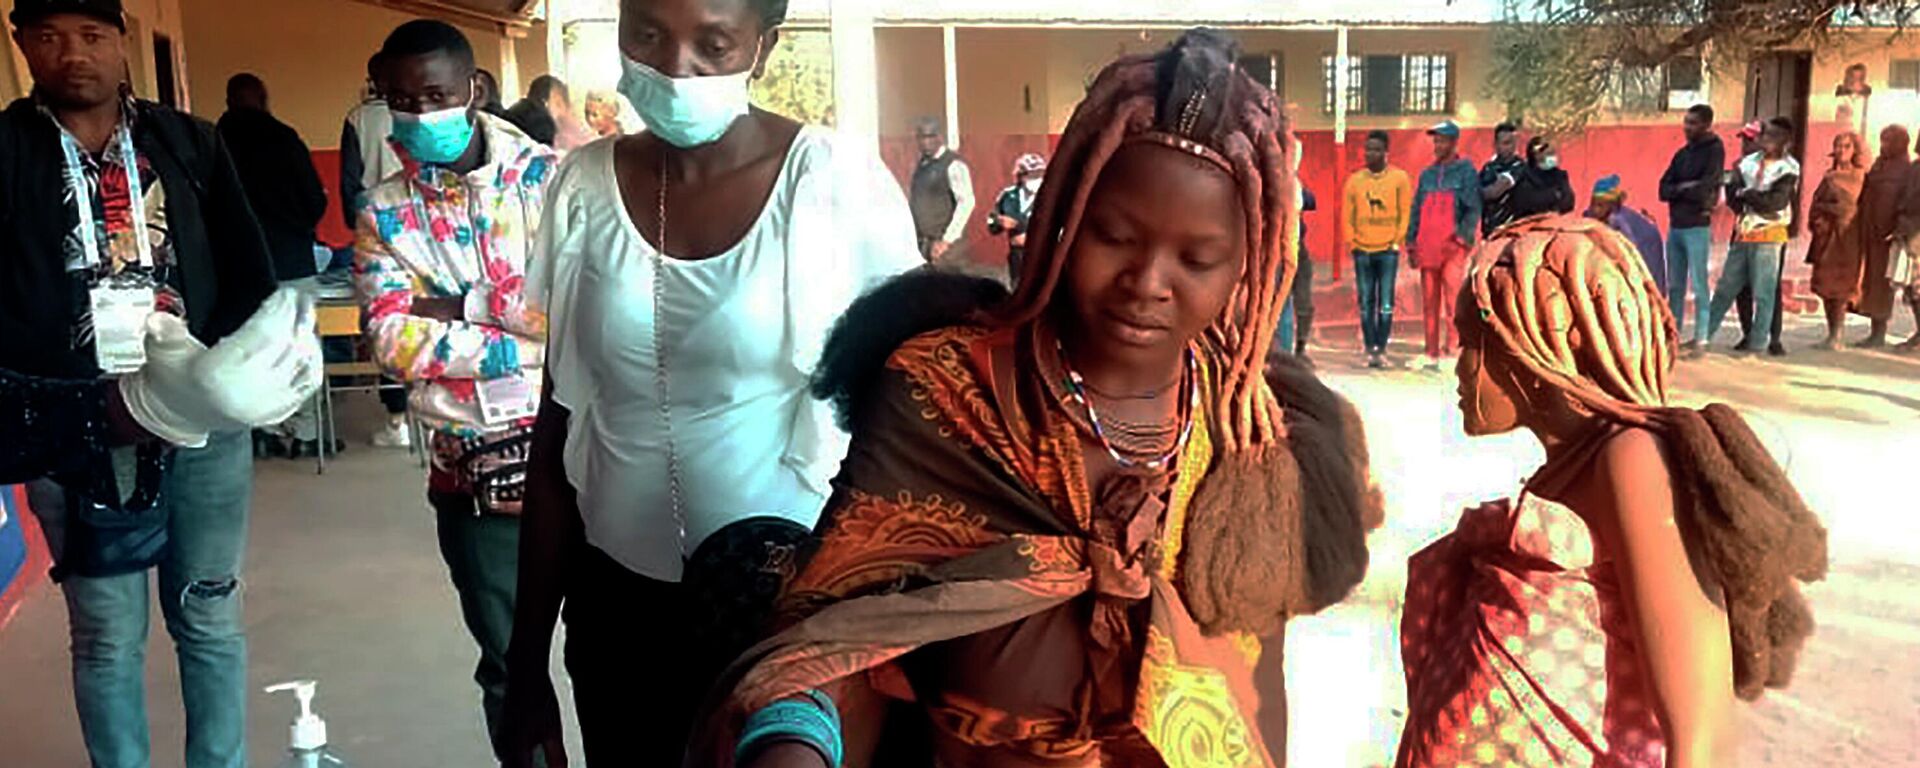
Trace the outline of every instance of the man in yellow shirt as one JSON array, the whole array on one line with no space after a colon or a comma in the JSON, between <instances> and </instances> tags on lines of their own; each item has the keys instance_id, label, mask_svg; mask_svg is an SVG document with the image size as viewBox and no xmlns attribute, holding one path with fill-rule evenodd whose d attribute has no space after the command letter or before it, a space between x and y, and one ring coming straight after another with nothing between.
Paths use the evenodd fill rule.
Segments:
<instances>
[{"instance_id":1,"label":"man in yellow shirt","mask_svg":"<svg viewBox=\"0 0 1920 768\"><path fill-rule=\"evenodd\" d=\"M1392 330L1394 300L1400 252L1406 239L1412 207L1413 189L1407 172L1387 164L1389 137L1383 130L1369 132L1365 146L1366 167L1350 176L1345 186L1341 234L1353 254L1362 333L1371 368L1385 368L1385 352Z\"/></svg>"}]
</instances>

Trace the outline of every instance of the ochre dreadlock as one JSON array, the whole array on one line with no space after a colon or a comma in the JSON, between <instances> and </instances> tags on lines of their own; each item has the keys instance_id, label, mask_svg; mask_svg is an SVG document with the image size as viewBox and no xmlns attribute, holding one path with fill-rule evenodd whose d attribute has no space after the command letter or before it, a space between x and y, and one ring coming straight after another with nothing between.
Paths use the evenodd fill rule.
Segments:
<instances>
[{"instance_id":1,"label":"ochre dreadlock","mask_svg":"<svg viewBox=\"0 0 1920 768\"><path fill-rule=\"evenodd\" d=\"M1742 417L1729 406L1715 404L1698 411L1666 407L1668 377L1675 358L1675 322L1637 251L1622 235L1598 222L1564 215L1518 222L1491 237L1472 253L1468 285L1462 290L1463 322L1477 324L1487 333L1467 334L1468 338L1497 339L1500 348L1485 351L1505 354L1578 407L1605 420L1650 431L1662 438L1672 456L1677 518L1682 534L1705 555L1701 566L1724 591L1733 651L1735 693L1747 700L1788 682L1799 650L1813 627L1812 616L1795 582L1821 579L1827 567L1826 531Z\"/></svg>"},{"instance_id":2,"label":"ochre dreadlock","mask_svg":"<svg viewBox=\"0 0 1920 768\"><path fill-rule=\"evenodd\" d=\"M1262 376L1262 366L1296 269L1300 197L1296 177L1299 152L1282 108L1273 95L1237 67L1236 46L1221 33L1197 28L1159 54L1124 58L1103 69L1067 125L1033 212L1020 288L998 314L1000 323L1019 325L1037 321L1052 303L1090 197L1105 166L1125 144L1150 140L1211 161L1234 177L1245 209L1247 251L1242 274L1227 311L1211 326L1200 345L1216 373L1212 419L1215 441L1230 451L1273 444L1282 428L1279 405Z\"/></svg>"},{"instance_id":3,"label":"ochre dreadlock","mask_svg":"<svg viewBox=\"0 0 1920 768\"><path fill-rule=\"evenodd\" d=\"M1582 217L1553 217L1504 230L1472 253L1466 290L1474 302L1470 309L1501 342L1506 352L1532 374L1569 395L1588 410L1625 423L1645 424L1644 410L1666 405L1668 376L1677 353L1675 321L1654 280L1628 239L1603 223Z\"/></svg>"}]
</instances>

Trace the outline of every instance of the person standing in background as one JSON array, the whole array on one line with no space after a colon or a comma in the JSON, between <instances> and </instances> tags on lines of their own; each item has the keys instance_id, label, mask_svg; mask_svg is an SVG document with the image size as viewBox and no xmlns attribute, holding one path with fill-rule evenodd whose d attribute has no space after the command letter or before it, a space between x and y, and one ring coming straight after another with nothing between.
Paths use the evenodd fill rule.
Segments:
<instances>
[{"instance_id":1,"label":"person standing in background","mask_svg":"<svg viewBox=\"0 0 1920 768\"><path fill-rule=\"evenodd\" d=\"M1920 255L1914 252L1920 245L1920 168L1916 168L1908 177L1900 197L1896 224L1893 235L1902 246L1903 253L1890 253L1886 270L1881 276L1865 275L1866 279L1887 283L1891 294L1890 299L1903 298L1908 307L1916 326L1915 333L1897 346L1900 351L1908 353L1920 352Z\"/></svg>"},{"instance_id":2,"label":"person standing in background","mask_svg":"<svg viewBox=\"0 0 1920 768\"><path fill-rule=\"evenodd\" d=\"M1355 268L1355 283L1363 340L1370 368L1378 369L1386 367L1385 353L1390 340L1400 254L1406 240L1412 209L1412 183L1404 171L1388 164L1389 136L1384 130L1371 130L1365 142L1365 169L1355 172L1346 183L1341 239L1351 250Z\"/></svg>"},{"instance_id":3,"label":"person standing in background","mask_svg":"<svg viewBox=\"0 0 1920 768\"><path fill-rule=\"evenodd\" d=\"M310 151L296 131L271 115L265 82L249 72L234 75L227 83L227 111L218 122L218 131L229 152L247 198L265 236L278 282L312 293L316 287L315 228L326 212L327 198ZM323 448L318 441L317 400L310 400L275 432L264 430L256 433L255 455L285 455L295 458L317 455Z\"/></svg>"},{"instance_id":4,"label":"person standing in background","mask_svg":"<svg viewBox=\"0 0 1920 768\"><path fill-rule=\"evenodd\" d=\"M1483 236L1510 222L1515 218L1512 208L1511 195L1528 163L1518 152L1518 128L1513 122L1501 122L1494 130L1495 155L1480 172L1484 209L1481 226Z\"/></svg>"},{"instance_id":5,"label":"person standing in background","mask_svg":"<svg viewBox=\"0 0 1920 768\"><path fill-rule=\"evenodd\" d=\"M1526 165L1520 172L1519 180L1508 196L1509 213L1516 219L1547 213L1571 213L1575 206L1575 196L1567 172L1559 167L1559 156L1557 150L1545 136L1534 136L1527 142Z\"/></svg>"},{"instance_id":6,"label":"person standing in background","mask_svg":"<svg viewBox=\"0 0 1920 768\"><path fill-rule=\"evenodd\" d=\"M1910 134L1905 127L1894 125L1883 129L1880 138L1880 154L1866 175L1859 203L1860 236L1863 255L1857 300L1853 304L1853 311L1869 319L1870 334L1854 346L1870 350L1885 346L1896 299L1895 290L1887 279L1889 263L1896 232L1902 231L1900 221L1907 208L1905 201L1912 183L1918 176L1910 151Z\"/></svg>"},{"instance_id":7,"label":"person standing in background","mask_svg":"<svg viewBox=\"0 0 1920 768\"><path fill-rule=\"evenodd\" d=\"M1725 166L1725 145L1713 131L1714 111L1709 105L1697 104L1688 110L1682 124L1686 144L1675 153L1660 181L1658 198L1669 205L1669 230L1666 247L1668 299L1678 332L1684 330L1689 287L1693 292L1695 333L1684 345L1689 350L1699 349L1707 343L1709 298L1708 278L1711 253L1711 216L1719 201L1722 176Z\"/></svg>"},{"instance_id":8,"label":"person standing in background","mask_svg":"<svg viewBox=\"0 0 1920 768\"><path fill-rule=\"evenodd\" d=\"M1741 338L1737 346L1743 348L1749 346L1753 322L1753 291L1750 285L1742 288L1734 300L1735 310L1741 331ZM1741 144L1740 152L1736 157L1736 166L1728 170L1729 177L1738 172L1737 163L1738 159L1759 152L1759 140L1765 126L1765 120L1754 120L1743 127L1737 134ZM1793 236L1790 229L1789 240Z\"/></svg>"},{"instance_id":9,"label":"person standing in background","mask_svg":"<svg viewBox=\"0 0 1920 768\"><path fill-rule=\"evenodd\" d=\"M480 90L480 111L502 118L507 117L506 110L502 102L501 86L493 73L485 68L477 69L476 76L477 85Z\"/></svg>"},{"instance_id":10,"label":"person standing in background","mask_svg":"<svg viewBox=\"0 0 1920 768\"><path fill-rule=\"evenodd\" d=\"M1269 351L1269 358L1290 354L1308 367L1312 367L1312 361L1306 353L1311 336L1315 314L1312 291L1314 271L1311 256L1307 248L1307 227L1303 216L1299 226L1297 267L1287 300L1283 306L1275 339ZM1317 211L1317 199L1313 192L1301 184L1301 214Z\"/></svg>"},{"instance_id":11,"label":"person standing in background","mask_svg":"<svg viewBox=\"0 0 1920 768\"><path fill-rule=\"evenodd\" d=\"M976 206L969 166L948 147L940 123L930 117L920 121L916 127L916 137L921 153L911 181L909 203L923 257L930 263L940 262L963 235L965 225Z\"/></svg>"},{"instance_id":12,"label":"person standing in background","mask_svg":"<svg viewBox=\"0 0 1920 768\"><path fill-rule=\"evenodd\" d=\"M144 768L152 763L146 692L148 635L155 596L176 656L185 724L184 759L162 761L191 768L238 768L246 764L247 657L241 574L253 491L249 427L285 420L319 385L321 367L311 317L292 290L276 293L273 262L219 132L209 123L132 95L126 20L120 0L14 0L10 15L13 41L32 81L31 95L11 103L0 116L0 429L5 435L0 482L23 482L55 563L52 573L65 601L75 714L92 765L102 768ZM5 696L55 697L7 680Z\"/></svg>"},{"instance_id":13,"label":"person standing in background","mask_svg":"<svg viewBox=\"0 0 1920 768\"><path fill-rule=\"evenodd\" d=\"M1441 357L1452 355L1452 311L1462 281L1467 251L1476 239L1482 195L1478 174L1470 161L1458 156L1459 126L1449 119L1428 130L1435 160L1419 177L1412 206L1407 243L1411 265L1421 270L1423 294L1423 317L1426 338L1425 356L1419 365L1430 370L1441 370Z\"/></svg>"},{"instance_id":14,"label":"person standing in background","mask_svg":"<svg viewBox=\"0 0 1920 768\"><path fill-rule=\"evenodd\" d=\"M1627 194L1618 175L1609 175L1595 182L1586 216L1608 224L1612 228L1626 236L1638 251L1663 297L1666 293L1667 276L1663 242L1658 226L1645 212L1627 206Z\"/></svg>"},{"instance_id":15,"label":"person standing in background","mask_svg":"<svg viewBox=\"0 0 1920 768\"><path fill-rule=\"evenodd\" d=\"M479 685L489 734L497 733L507 680L505 656L513 621L526 457L544 356L545 318L524 301L526 263L556 156L509 123L478 110L472 47L463 34L443 21L415 20L396 27L383 45L395 144L403 169L372 187L358 225L353 273L375 359L388 375L407 383L418 419L429 427L427 499L435 514L439 544L479 658L473 680Z\"/></svg>"},{"instance_id":16,"label":"person standing in background","mask_svg":"<svg viewBox=\"0 0 1920 768\"><path fill-rule=\"evenodd\" d=\"M1011 283L1018 283L1026 239L1028 221L1045 173L1046 161L1039 154L1028 153L1019 157L1013 166L1015 184L1002 191L987 221L988 232L995 235L1005 235L1009 240L1008 265Z\"/></svg>"},{"instance_id":17,"label":"person standing in background","mask_svg":"<svg viewBox=\"0 0 1920 768\"><path fill-rule=\"evenodd\" d=\"M584 115L588 128L599 138L620 135L622 131L619 120L620 111L617 94L597 90L588 92L584 106Z\"/></svg>"},{"instance_id":18,"label":"person standing in background","mask_svg":"<svg viewBox=\"0 0 1920 768\"><path fill-rule=\"evenodd\" d=\"M529 84L526 95L506 110L504 117L529 137L549 147L554 146L558 128L557 116L568 113L571 109L569 90L565 83L551 75L540 75Z\"/></svg>"},{"instance_id":19,"label":"person standing in background","mask_svg":"<svg viewBox=\"0 0 1920 768\"><path fill-rule=\"evenodd\" d=\"M1865 174L1865 149L1858 134L1847 132L1835 137L1831 155L1832 166L1813 195L1808 210L1808 221L1811 238L1805 261L1812 266L1811 291L1821 299L1829 333L1817 347L1828 351L1840 348L1848 306L1859 299L1863 267L1859 210Z\"/></svg>"},{"instance_id":20,"label":"person standing in background","mask_svg":"<svg viewBox=\"0 0 1920 768\"><path fill-rule=\"evenodd\" d=\"M367 80L360 104L350 111L343 122L340 144L340 175L342 211L348 229L356 227L366 191L400 169L399 159L389 144L392 128L391 114L385 99L385 59L377 51L367 61Z\"/></svg>"},{"instance_id":21,"label":"person standing in background","mask_svg":"<svg viewBox=\"0 0 1920 768\"><path fill-rule=\"evenodd\" d=\"M1754 324L1742 350L1749 352L1766 350L1777 356L1785 353L1776 337L1769 346L1762 344L1778 303L1780 278L1800 173L1799 163L1788 153L1794 124L1785 117L1776 117L1767 123L1759 140L1760 150L1742 159L1727 187L1728 204L1737 218L1723 273L1711 299L1708 338L1712 337L1738 291L1745 288L1753 290Z\"/></svg>"},{"instance_id":22,"label":"person standing in background","mask_svg":"<svg viewBox=\"0 0 1920 768\"><path fill-rule=\"evenodd\" d=\"M367 190L401 169L401 164L389 141L392 131L391 113L385 100L385 61L381 52L375 52L367 61L367 81L361 102L344 119L340 143L340 202L346 226L350 231L357 228ZM384 448L409 448L412 442L407 416L407 397L405 389L392 379L383 379L378 395L388 417L371 438L372 446Z\"/></svg>"}]
</instances>

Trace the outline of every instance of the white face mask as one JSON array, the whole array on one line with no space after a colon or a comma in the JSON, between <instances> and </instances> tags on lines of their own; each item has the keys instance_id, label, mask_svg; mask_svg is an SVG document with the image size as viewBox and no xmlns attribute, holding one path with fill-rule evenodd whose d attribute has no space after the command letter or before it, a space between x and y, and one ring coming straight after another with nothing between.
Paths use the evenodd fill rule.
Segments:
<instances>
[{"instance_id":1,"label":"white face mask","mask_svg":"<svg viewBox=\"0 0 1920 768\"><path fill-rule=\"evenodd\" d=\"M1024 188L1030 194L1037 194L1041 187L1042 179L1038 178L1028 178L1022 182Z\"/></svg>"},{"instance_id":2,"label":"white face mask","mask_svg":"<svg viewBox=\"0 0 1920 768\"><path fill-rule=\"evenodd\" d=\"M1556 155L1551 155L1542 159L1539 165L1544 170L1553 170L1558 168L1559 164L1559 157Z\"/></svg>"},{"instance_id":3,"label":"white face mask","mask_svg":"<svg viewBox=\"0 0 1920 768\"><path fill-rule=\"evenodd\" d=\"M758 64L757 51L755 63L738 74L671 78L643 63L622 56L623 74L616 89L631 103L650 131L673 146L687 148L709 144L721 138L736 120L749 113L751 77Z\"/></svg>"}]
</instances>

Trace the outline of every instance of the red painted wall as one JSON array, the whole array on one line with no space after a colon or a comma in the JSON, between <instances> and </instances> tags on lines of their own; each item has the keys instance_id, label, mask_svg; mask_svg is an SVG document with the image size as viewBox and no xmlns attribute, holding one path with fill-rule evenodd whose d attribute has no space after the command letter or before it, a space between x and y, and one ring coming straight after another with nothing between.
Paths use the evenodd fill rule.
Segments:
<instances>
[{"instance_id":1,"label":"red painted wall","mask_svg":"<svg viewBox=\"0 0 1920 768\"><path fill-rule=\"evenodd\" d=\"M352 244L353 234L346 226L342 218L343 204L339 198L340 186L340 173L339 152L336 148L311 151L316 169L326 191L328 202L327 211L317 228L316 239L324 245L334 248L346 247Z\"/></svg>"},{"instance_id":2,"label":"red painted wall","mask_svg":"<svg viewBox=\"0 0 1920 768\"><path fill-rule=\"evenodd\" d=\"M1560 143L1561 167L1568 171L1576 195L1578 211L1585 209L1594 181L1609 174L1620 174L1631 205L1645 210L1665 229L1667 208L1658 199L1658 181L1682 141L1677 119L1673 125L1599 127ZM1300 172L1303 183L1319 198L1319 211L1304 215L1309 253L1319 262L1335 262L1335 270L1343 275L1349 268L1337 242L1343 180L1362 165L1366 131L1348 131L1344 145L1335 145L1332 131L1302 131L1298 135L1304 149ZM1004 257L1003 245L984 231L984 210L1011 181L1012 161L1024 152L1046 152L1058 143L1059 136L1017 135L964 135L961 154L972 168L979 208L966 232L972 258L983 263L999 263ZM1417 179L1419 171L1431 163L1431 146L1421 129L1390 131L1390 161ZM1809 127L1805 157L1806 188L1810 191L1830 165L1825 156L1837 129L1834 123L1818 123ZM883 158L905 187L919 153L911 137L892 137L881 140ZM1480 166L1493 155L1492 128L1474 128L1463 131L1461 152ZM1739 154L1738 125L1720 125L1730 166ZM1731 230L1731 218L1723 209L1716 218L1716 240L1724 239Z\"/></svg>"}]
</instances>

